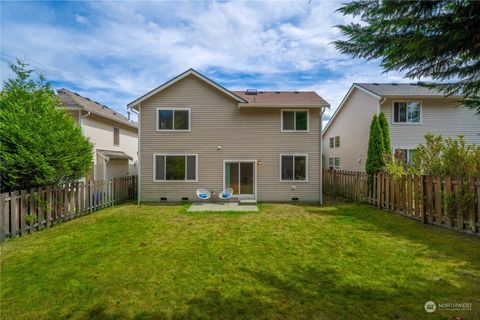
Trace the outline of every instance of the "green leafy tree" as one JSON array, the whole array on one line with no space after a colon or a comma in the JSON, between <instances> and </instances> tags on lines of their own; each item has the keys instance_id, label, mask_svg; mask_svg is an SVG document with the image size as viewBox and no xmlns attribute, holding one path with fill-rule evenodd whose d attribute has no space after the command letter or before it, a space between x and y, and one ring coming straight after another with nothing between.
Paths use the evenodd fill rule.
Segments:
<instances>
[{"instance_id":1,"label":"green leafy tree","mask_svg":"<svg viewBox=\"0 0 480 320\"><path fill-rule=\"evenodd\" d=\"M379 172L383 169L385 162L385 153L382 130L380 126L379 120L377 115L375 114L372 119L370 129L370 133L368 147L368 151L366 163L366 172L369 176Z\"/></svg>"},{"instance_id":2,"label":"green leafy tree","mask_svg":"<svg viewBox=\"0 0 480 320\"><path fill-rule=\"evenodd\" d=\"M391 145L390 132L388 122L386 117L384 113L382 112L381 112L378 118L380 126L382 131L383 137L383 143L386 157L390 157L391 155L392 149Z\"/></svg>"},{"instance_id":3,"label":"green leafy tree","mask_svg":"<svg viewBox=\"0 0 480 320\"><path fill-rule=\"evenodd\" d=\"M24 61L18 60L16 64L9 65L16 77L4 81L0 97L0 164L1 192L35 187L50 184L58 184L74 180L86 175L90 168L92 161L92 146L88 139L84 137L79 126L75 124L72 118L61 105L54 92L42 75L36 76Z\"/></svg>"},{"instance_id":4,"label":"green leafy tree","mask_svg":"<svg viewBox=\"0 0 480 320\"><path fill-rule=\"evenodd\" d=\"M463 105L476 110L480 115L480 1L457 0L408 1L354 0L338 9L342 14L360 18L364 22L337 26L348 39L334 42L340 52L368 60L381 58L381 65L385 71L397 71L406 72L406 77L412 78L430 77L437 81L454 81L448 84L434 85L447 95L464 94Z\"/></svg>"}]
</instances>

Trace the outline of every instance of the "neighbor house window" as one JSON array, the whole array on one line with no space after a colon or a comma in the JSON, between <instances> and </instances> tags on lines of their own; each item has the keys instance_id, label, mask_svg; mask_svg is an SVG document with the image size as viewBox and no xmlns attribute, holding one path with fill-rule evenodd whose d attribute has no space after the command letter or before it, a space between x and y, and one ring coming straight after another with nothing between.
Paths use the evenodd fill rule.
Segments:
<instances>
[{"instance_id":1,"label":"neighbor house window","mask_svg":"<svg viewBox=\"0 0 480 320\"><path fill-rule=\"evenodd\" d=\"M340 136L336 136L335 139L335 148L341 147L340 146Z\"/></svg>"},{"instance_id":2,"label":"neighbor house window","mask_svg":"<svg viewBox=\"0 0 480 320\"><path fill-rule=\"evenodd\" d=\"M282 131L308 131L308 124L309 112L305 110L282 110Z\"/></svg>"},{"instance_id":3,"label":"neighbor house window","mask_svg":"<svg viewBox=\"0 0 480 320\"><path fill-rule=\"evenodd\" d=\"M197 155L160 155L156 154L154 157L154 181L196 181L197 175Z\"/></svg>"},{"instance_id":4,"label":"neighbor house window","mask_svg":"<svg viewBox=\"0 0 480 320\"><path fill-rule=\"evenodd\" d=\"M415 149L406 149L398 148L394 150L394 157L399 160L400 160L405 164L409 163L409 164L413 165L413 158L415 151Z\"/></svg>"},{"instance_id":5,"label":"neighbor house window","mask_svg":"<svg viewBox=\"0 0 480 320\"><path fill-rule=\"evenodd\" d=\"M190 109L184 108L157 108L157 130L163 131L167 130L176 131L186 131L190 130Z\"/></svg>"},{"instance_id":6,"label":"neighbor house window","mask_svg":"<svg viewBox=\"0 0 480 320\"><path fill-rule=\"evenodd\" d=\"M340 159L339 157L335 157L335 170L340 170Z\"/></svg>"},{"instance_id":7,"label":"neighbor house window","mask_svg":"<svg viewBox=\"0 0 480 320\"><path fill-rule=\"evenodd\" d=\"M307 155L281 155L281 181L307 181Z\"/></svg>"},{"instance_id":8,"label":"neighbor house window","mask_svg":"<svg viewBox=\"0 0 480 320\"><path fill-rule=\"evenodd\" d=\"M420 102L394 102L394 123L420 123Z\"/></svg>"},{"instance_id":9,"label":"neighbor house window","mask_svg":"<svg viewBox=\"0 0 480 320\"><path fill-rule=\"evenodd\" d=\"M115 145L119 145L120 141L120 129L118 127L114 127L113 130L113 144Z\"/></svg>"}]
</instances>

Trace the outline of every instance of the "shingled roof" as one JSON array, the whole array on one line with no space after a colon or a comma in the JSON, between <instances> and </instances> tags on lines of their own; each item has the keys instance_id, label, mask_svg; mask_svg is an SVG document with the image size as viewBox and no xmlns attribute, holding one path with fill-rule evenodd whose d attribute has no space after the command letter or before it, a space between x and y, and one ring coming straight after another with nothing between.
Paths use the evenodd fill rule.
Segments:
<instances>
[{"instance_id":1,"label":"shingled roof","mask_svg":"<svg viewBox=\"0 0 480 320\"><path fill-rule=\"evenodd\" d=\"M259 91L254 94L252 94L247 91L231 91L236 95L247 101L244 105L248 107L249 104L255 104L256 106L265 105L299 106L318 106L327 107L330 105L314 91Z\"/></svg>"},{"instance_id":2,"label":"shingled roof","mask_svg":"<svg viewBox=\"0 0 480 320\"><path fill-rule=\"evenodd\" d=\"M67 108L78 108L105 118L127 125L131 127L137 128L137 123L129 121L128 118L116 111L108 107L90 99L82 96L77 93L68 90L64 88L57 90L57 95L63 105Z\"/></svg>"}]
</instances>

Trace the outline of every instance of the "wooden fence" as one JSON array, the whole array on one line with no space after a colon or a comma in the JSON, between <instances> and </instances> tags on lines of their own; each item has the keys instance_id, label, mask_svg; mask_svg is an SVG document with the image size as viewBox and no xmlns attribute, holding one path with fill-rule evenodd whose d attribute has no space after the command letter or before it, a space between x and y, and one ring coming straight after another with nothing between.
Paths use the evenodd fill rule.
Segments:
<instances>
[{"instance_id":1,"label":"wooden fence","mask_svg":"<svg viewBox=\"0 0 480 320\"><path fill-rule=\"evenodd\" d=\"M471 177L463 180L446 176L418 175L420 176L408 175L399 179L395 179L384 173L377 174L370 178L365 173L346 171L332 171L324 170L323 179L323 189L326 194L343 196L355 201L366 202L376 206L380 209L394 211L424 223L434 224L479 235L480 223L480 178Z\"/></svg>"},{"instance_id":2,"label":"wooden fence","mask_svg":"<svg viewBox=\"0 0 480 320\"><path fill-rule=\"evenodd\" d=\"M26 235L51 226L64 221L70 220L100 209L127 201L135 199L137 194L137 176L127 176L118 178L85 182L76 182L65 184L61 186L51 186L0 194L0 243L7 238Z\"/></svg>"}]
</instances>

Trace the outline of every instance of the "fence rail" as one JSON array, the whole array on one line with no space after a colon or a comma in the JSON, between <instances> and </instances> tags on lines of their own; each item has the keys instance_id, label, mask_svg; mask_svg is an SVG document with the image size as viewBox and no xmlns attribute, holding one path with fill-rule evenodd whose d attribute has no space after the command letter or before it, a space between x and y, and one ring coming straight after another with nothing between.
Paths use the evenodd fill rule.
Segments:
<instances>
[{"instance_id":1,"label":"fence rail","mask_svg":"<svg viewBox=\"0 0 480 320\"><path fill-rule=\"evenodd\" d=\"M396 179L385 173L376 174L369 178L365 173L357 172L324 170L323 179L323 189L326 194L343 196L355 201L366 202L376 206L380 209L394 211L424 223L429 223L472 233L479 234L480 224L480 177L470 177L466 179L453 178L449 176L417 175L409 175Z\"/></svg>"},{"instance_id":2,"label":"fence rail","mask_svg":"<svg viewBox=\"0 0 480 320\"><path fill-rule=\"evenodd\" d=\"M100 180L85 182L76 182L65 184L61 186L51 186L0 194L0 242L8 238L29 234L54 225L61 222L73 219L103 208L131 200L136 199L137 181L136 176L127 176L108 180Z\"/></svg>"}]
</instances>

